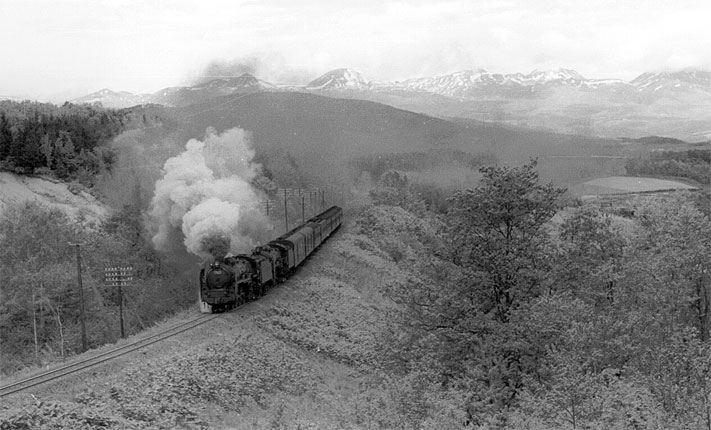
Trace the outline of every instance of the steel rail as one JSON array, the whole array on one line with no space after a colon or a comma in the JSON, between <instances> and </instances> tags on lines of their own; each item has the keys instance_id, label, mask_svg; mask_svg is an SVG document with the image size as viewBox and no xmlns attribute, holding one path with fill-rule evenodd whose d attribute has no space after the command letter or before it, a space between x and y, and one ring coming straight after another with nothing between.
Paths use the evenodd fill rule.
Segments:
<instances>
[{"instance_id":1,"label":"steel rail","mask_svg":"<svg viewBox=\"0 0 711 430\"><path fill-rule=\"evenodd\" d=\"M139 349L159 342L202 325L219 317L220 313L219 314L204 315L189 321L174 326L161 332L111 350L40 373L7 385L0 386L0 398L37 386L86 369L122 356Z\"/></svg>"}]
</instances>

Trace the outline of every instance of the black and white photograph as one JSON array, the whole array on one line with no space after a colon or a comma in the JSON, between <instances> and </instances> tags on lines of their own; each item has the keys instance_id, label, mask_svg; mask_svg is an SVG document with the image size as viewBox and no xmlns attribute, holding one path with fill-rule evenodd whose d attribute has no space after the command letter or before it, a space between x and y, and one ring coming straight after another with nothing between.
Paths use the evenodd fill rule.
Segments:
<instances>
[{"instance_id":1,"label":"black and white photograph","mask_svg":"<svg viewBox=\"0 0 711 430\"><path fill-rule=\"evenodd\" d=\"M337 430L711 430L711 1L697 0L0 0L0 430Z\"/></svg>"}]
</instances>

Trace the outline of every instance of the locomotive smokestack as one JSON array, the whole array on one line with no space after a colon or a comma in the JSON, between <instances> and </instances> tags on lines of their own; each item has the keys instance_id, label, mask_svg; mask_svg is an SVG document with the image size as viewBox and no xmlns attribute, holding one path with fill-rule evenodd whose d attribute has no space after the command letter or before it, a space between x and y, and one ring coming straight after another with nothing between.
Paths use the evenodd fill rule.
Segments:
<instances>
[{"instance_id":1,"label":"locomotive smokestack","mask_svg":"<svg viewBox=\"0 0 711 430\"><path fill-rule=\"evenodd\" d=\"M250 185L250 181L260 172L260 165L252 163L254 151L244 130L235 128L218 135L214 130L208 129L204 141L192 139L187 143L185 152L166 161L164 166L165 176L156 183L150 214L152 222L154 246L160 251L171 252L169 243L174 243L176 238L180 238L189 252L207 259L215 253L246 252L260 242L266 239L271 228L269 221L259 210L260 193Z\"/></svg>"},{"instance_id":2,"label":"locomotive smokestack","mask_svg":"<svg viewBox=\"0 0 711 430\"><path fill-rule=\"evenodd\" d=\"M226 256L230 249L230 243L231 241L229 237L223 235L217 234L218 235L213 235L202 238L201 243L201 248L212 256L216 260L222 260Z\"/></svg>"}]
</instances>

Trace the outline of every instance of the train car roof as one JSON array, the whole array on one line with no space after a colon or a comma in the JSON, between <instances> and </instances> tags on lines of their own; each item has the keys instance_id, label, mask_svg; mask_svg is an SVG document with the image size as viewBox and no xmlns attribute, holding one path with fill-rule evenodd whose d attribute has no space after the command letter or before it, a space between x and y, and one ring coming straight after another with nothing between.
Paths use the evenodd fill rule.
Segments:
<instances>
[{"instance_id":1,"label":"train car roof","mask_svg":"<svg viewBox=\"0 0 711 430\"><path fill-rule=\"evenodd\" d=\"M324 211L287 232L280 236L274 240L285 240L290 237L294 235L298 230L302 228L306 225L311 222L319 222L331 217L336 213L343 210L338 206L333 206L328 209Z\"/></svg>"},{"instance_id":2,"label":"train car roof","mask_svg":"<svg viewBox=\"0 0 711 430\"><path fill-rule=\"evenodd\" d=\"M338 212L342 212L342 208L341 208L337 206L332 206L332 207L326 210L312 218L308 221L317 221L322 220L326 218L328 218L334 215Z\"/></svg>"}]
</instances>

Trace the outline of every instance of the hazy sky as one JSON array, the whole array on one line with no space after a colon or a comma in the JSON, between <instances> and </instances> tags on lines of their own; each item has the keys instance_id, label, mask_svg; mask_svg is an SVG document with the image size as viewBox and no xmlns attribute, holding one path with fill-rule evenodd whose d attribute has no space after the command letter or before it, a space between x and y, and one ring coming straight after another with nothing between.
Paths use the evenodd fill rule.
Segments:
<instances>
[{"instance_id":1,"label":"hazy sky","mask_svg":"<svg viewBox=\"0 0 711 430\"><path fill-rule=\"evenodd\" d=\"M207 70L220 73L250 71L259 78L274 82L303 84L334 68L348 67L358 71L368 80L400 80L477 68L499 73L529 72L535 69L573 68L587 77L632 79L643 72L694 67L711 69L711 0L396 0L266 0L262 1L222 0L0 0L0 96L17 96L56 101L79 96L107 87L137 93L156 91L164 87L189 84Z\"/></svg>"}]
</instances>

